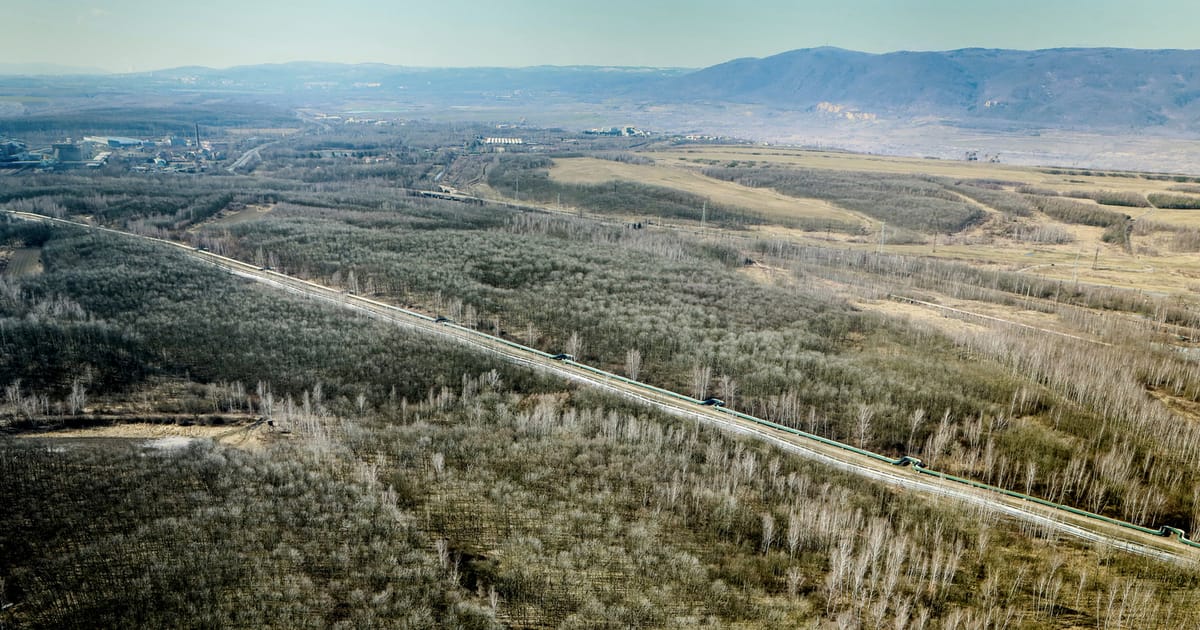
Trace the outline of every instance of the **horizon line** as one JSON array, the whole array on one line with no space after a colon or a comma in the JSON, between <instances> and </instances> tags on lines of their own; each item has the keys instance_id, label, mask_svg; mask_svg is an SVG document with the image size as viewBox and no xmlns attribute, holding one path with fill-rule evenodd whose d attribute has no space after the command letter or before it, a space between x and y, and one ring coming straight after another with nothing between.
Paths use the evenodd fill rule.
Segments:
<instances>
[{"instance_id":1,"label":"horizon line","mask_svg":"<svg viewBox=\"0 0 1200 630\"><path fill-rule=\"evenodd\" d=\"M651 70L699 70L736 61L765 59L798 52L829 50L872 56L881 56L910 53L948 53L968 51L989 51L1030 53L1060 51L1126 51L1149 52L1200 52L1200 48L1144 48L1113 46L1062 46L1030 49L977 46L935 50L903 49L881 52L870 52L828 45L790 49L760 57L753 56L735 57L705 66L635 65L594 63L558 64L553 63L517 65L405 65L379 61L334 61L307 59L255 62L225 66L211 66L200 64L188 64L143 70L119 71L98 67L74 66L70 64L37 61L9 62L0 63L0 76L131 76L190 69L213 71L224 71L272 66L304 65L355 66L381 66L386 68L423 71L434 70L455 70L494 69L515 70L545 68L601 68ZM42 67L62 71L38 72L9 72L5 68L22 66Z\"/></svg>"}]
</instances>

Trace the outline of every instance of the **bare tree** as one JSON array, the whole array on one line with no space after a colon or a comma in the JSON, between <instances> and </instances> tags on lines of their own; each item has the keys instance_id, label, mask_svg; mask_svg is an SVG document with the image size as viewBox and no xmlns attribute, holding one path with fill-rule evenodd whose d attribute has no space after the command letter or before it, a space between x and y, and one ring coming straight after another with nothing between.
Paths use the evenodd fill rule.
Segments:
<instances>
[{"instance_id":1,"label":"bare tree","mask_svg":"<svg viewBox=\"0 0 1200 630\"><path fill-rule=\"evenodd\" d=\"M796 512L794 510L789 513L787 536L786 540L788 547L789 555L794 556L799 544L801 536L801 524Z\"/></svg>"},{"instance_id":2,"label":"bare tree","mask_svg":"<svg viewBox=\"0 0 1200 630\"><path fill-rule=\"evenodd\" d=\"M787 569L786 576L789 595L793 597L797 595L799 588L805 580L802 571L797 566L792 566Z\"/></svg>"},{"instance_id":3,"label":"bare tree","mask_svg":"<svg viewBox=\"0 0 1200 630\"><path fill-rule=\"evenodd\" d=\"M581 356L582 342L578 332L572 332L566 343L565 349L565 353L577 357Z\"/></svg>"},{"instance_id":4,"label":"bare tree","mask_svg":"<svg viewBox=\"0 0 1200 630\"><path fill-rule=\"evenodd\" d=\"M1037 465L1034 461L1031 460L1027 462L1026 471L1025 494L1031 494L1033 486L1036 480Z\"/></svg>"},{"instance_id":5,"label":"bare tree","mask_svg":"<svg viewBox=\"0 0 1200 630\"><path fill-rule=\"evenodd\" d=\"M639 375L642 360L641 353L636 349L629 349L626 355L625 362L625 371L628 378L632 380L637 380Z\"/></svg>"},{"instance_id":6,"label":"bare tree","mask_svg":"<svg viewBox=\"0 0 1200 630\"><path fill-rule=\"evenodd\" d=\"M1194 541L1200 533L1200 486L1196 486L1193 492L1193 498L1191 520L1192 525L1191 532L1191 537Z\"/></svg>"},{"instance_id":7,"label":"bare tree","mask_svg":"<svg viewBox=\"0 0 1200 630\"><path fill-rule=\"evenodd\" d=\"M720 377L718 382L720 390L720 396L728 405L732 405L732 401L737 391L737 384L735 380L732 376L725 374Z\"/></svg>"},{"instance_id":8,"label":"bare tree","mask_svg":"<svg viewBox=\"0 0 1200 630\"><path fill-rule=\"evenodd\" d=\"M926 412L923 408L918 408L911 413L909 420L909 436L906 445L906 452L911 453L913 452L913 441L915 438L915 433L916 431L924 420Z\"/></svg>"},{"instance_id":9,"label":"bare tree","mask_svg":"<svg viewBox=\"0 0 1200 630\"><path fill-rule=\"evenodd\" d=\"M17 406L21 398L21 394L20 379L17 379L5 387L6 402L13 407Z\"/></svg>"},{"instance_id":10,"label":"bare tree","mask_svg":"<svg viewBox=\"0 0 1200 630\"><path fill-rule=\"evenodd\" d=\"M443 538L435 540L435 548L439 559L439 563L443 569L449 569L451 556L450 555L448 540Z\"/></svg>"},{"instance_id":11,"label":"bare tree","mask_svg":"<svg viewBox=\"0 0 1200 630\"><path fill-rule=\"evenodd\" d=\"M693 397L699 400L703 400L707 398L708 387L711 376L711 367L706 365L697 365L693 367L692 376L692 387Z\"/></svg>"},{"instance_id":12,"label":"bare tree","mask_svg":"<svg viewBox=\"0 0 1200 630\"><path fill-rule=\"evenodd\" d=\"M865 404L860 404L856 416L856 430L859 448L864 448L871 435L871 431L874 414L874 410L869 406Z\"/></svg>"},{"instance_id":13,"label":"bare tree","mask_svg":"<svg viewBox=\"0 0 1200 630\"><path fill-rule=\"evenodd\" d=\"M761 550L763 554L767 553L774 538L775 532L775 521L773 517L770 513L765 513L761 515L762 523L762 531Z\"/></svg>"},{"instance_id":14,"label":"bare tree","mask_svg":"<svg viewBox=\"0 0 1200 630\"><path fill-rule=\"evenodd\" d=\"M75 415L83 411L87 402L86 390L79 379L77 378L73 380L71 392L68 397L68 404L71 415Z\"/></svg>"},{"instance_id":15,"label":"bare tree","mask_svg":"<svg viewBox=\"0 0 1200 630\"><path fill-rule=\"evenodd\" d=\"M444 465L445 461L444 456L441 452L435 452L431 457L431 463L436 476L439 478L444 474Z\"/></svg>"}]
</instances>

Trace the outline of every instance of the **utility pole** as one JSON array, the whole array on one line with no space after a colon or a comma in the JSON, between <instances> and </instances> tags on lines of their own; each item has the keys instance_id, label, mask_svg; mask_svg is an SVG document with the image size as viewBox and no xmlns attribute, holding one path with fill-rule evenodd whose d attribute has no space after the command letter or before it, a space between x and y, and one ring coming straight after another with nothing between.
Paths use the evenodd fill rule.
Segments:
<instances>
[{"instance_id":1,"label":"utility pole","mask_svg":"<svg viewBox=\"0 0 1200 630\"><path fill-rule=\"evenodd\" d=\"M195 143L194 159L198 169L202 158L199 127L198 123L194 123Z\"/></svg>"}]
</instances>

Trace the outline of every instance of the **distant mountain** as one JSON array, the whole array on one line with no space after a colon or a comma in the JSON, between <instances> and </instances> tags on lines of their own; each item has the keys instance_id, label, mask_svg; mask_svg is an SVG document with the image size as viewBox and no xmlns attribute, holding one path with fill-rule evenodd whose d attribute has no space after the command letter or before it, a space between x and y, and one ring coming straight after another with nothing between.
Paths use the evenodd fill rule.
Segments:
<instances>
[{"instance_id":1,"label":"distant mountain","mask_svg":"<svg viewBox=\"0 0 1200 630\"><path fill-rule=\"evenodd\" d=\"M560 66L513 68L420 68L385 65L302 62L225 68L185 67L145 73L63 77L0 77L0 93L57 96L64 94L191 95L219 94L229 98L247 98L281 107L360 105L380 108L405 107L427 116L461 106L536 113L554 107L592 114L623 111L641 115L641 122L663 128L693 128L695 123L741 131L749 121L744 107L734 115L727 105L752 106L766 121L885 121L898 124L931 122L999 131L1048 127L1125 133L1154 128L1172 134L1200 130L1200 51L1093 48L1026 51L983 49L872 54L827 47L791 51L765 58L739 59L702 69ZM0 74L22 71L84 72L88 69L0 63ZM34 111L37 103L8 108L19 115ZM771 135L762 127L750 129L755 135Z\"/></svg>"},{"instance_id":2,"label":"distant mountain","mask_svg":"<svg viewBox=\"0 0 1200 630\"><path fill-rule=\"evenodd\" d=\"M738 59L664 81L659 94L671 100L742 103L836 115L865 114L894 117L936 116L969 122L1004 121L1034 125L1121 128L1160 126L1190 128L1200 121L1200 51L1183 50L1083 49L1054 49L1033 51L966 49L941 52L899 52L875 55L829 47L792 51L761 59Z\"/></svg>"},{"instance_id":3,"label":"distant mountain","mask_svg":"<svg viewBox=\"0 0 1200 630\"><path fill-rule=\"evenodd\" d=\"M373 64L339 64L308 62L247 66L224 69L182 68L127 76L183 84L193 89L247 90L296 94L372 93L378 97L445 99L514 99L534 106L543 99L675 105L714 104L746 104L835 118L904 120L933 117L957 124L1123 129L1161 127L1187 131L1200 124L1200 51L1095 48L1025 51L985 49L874 54L826 47L796 50L765 58L739 59L702 69L554 66L518 68L418 68Z\"/></svg>"},{"instance_id":4,"label":"distant mountain","mask_svg":"<svg viewBox=\"0 0 1200 630\"><path fill-rule=\"evenodd\" d=\"M298 91L309 92L371 91L376 94L423 95L435 97L473 95L533 98L549 95L583 98L604 97L651 85L665 79L679 76L691 70L667 68L583 66L541 66L518 68L428 68L395 66L384 64L341 64L317 62L292 63L243 66L221 69L186 67L129 75L129 79L177 82L198 89L208 88L266 90L293 93Z\"/></svg>"},{"instance_id":5,"label":"distant mountain","mask_svg":"<svg viewBox=\"0 0 1200 630\"><path fill-rule=\"evenodd\" d=\"M108 74L107 70L91 67L82 67L45 63L0 63L0 75L16 75L31 76L54 75L79 75Z\"/></svg>"}]
</instances>

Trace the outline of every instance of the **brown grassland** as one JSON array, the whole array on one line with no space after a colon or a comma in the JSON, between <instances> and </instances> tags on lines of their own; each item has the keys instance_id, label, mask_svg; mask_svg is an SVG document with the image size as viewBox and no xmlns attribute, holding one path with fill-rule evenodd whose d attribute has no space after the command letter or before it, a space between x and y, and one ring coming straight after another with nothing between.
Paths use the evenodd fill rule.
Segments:
<instances>
[{"instance_id":1,"label":"brown grassland","mask_svg":"<svg viewBox=\"0 0 1200 630\"><path fill-rule=\"evenodd\" d=\"M753 188L704 176L695 169L668 166L631 164L593 158L559 158L549 173L552 179L571 184L598 184L614 180L627 180L679 190L703 196L721 204L738 207L749 207L769 216L809 217L819 219L830 219L868 224L871 220L858 213L840 208L826 201L814 199L801 199L781 194L769 189Z\"/></svg>"},{"instance_id":2,"label":"brown grassland","mask_svg":"<svg viewBox=\"0 0 1200 630\"><path fill-rule=\"evenodd\" d=\"M1136 289L1159 293L1191 294L1200 284L1200 258L1191 251L1172 251L1170 244L1176 233L1200 228L1200 210L1102 206L1092 199L1071 199L1080 203L1125 213L1149 229L1134 232L1130 247L1102 241L1104 228L1060 222L1040 212L1015 220L979 202L967 201L985 211L985 220L957 234L933 234L920 243L879 243L880 222L824 200L790 197L767 187L755 188L708 177L700 170L713 165L822 169L949 178L960 181L985 181L1011 192L1023 188L1075 195L1112 191L1142 195L1162 194L1186 196L1185 186L1169 177L1150 179L1138 174L1032 167L751 146L708 146L663 149L644 153L654 159L654 164L635 164L589 158L558 158L550 171L551 179L571 184L594 184L610 181L628 181L674 189L772 217L836 218L869 224L870 235L815 233L768 223L750 227L751 237L781 239L862 250L954 260L985 268L1024 273L1040 278ZM1069 243L1030 243L1011 238L1001 229L1013 222L1029 230L1049 228L1070 236Z\"/></svg>"}]
</instances>

